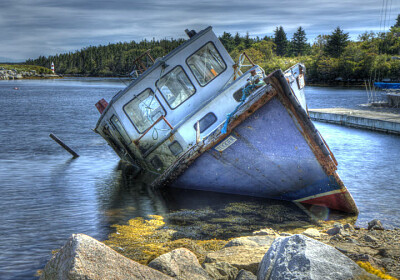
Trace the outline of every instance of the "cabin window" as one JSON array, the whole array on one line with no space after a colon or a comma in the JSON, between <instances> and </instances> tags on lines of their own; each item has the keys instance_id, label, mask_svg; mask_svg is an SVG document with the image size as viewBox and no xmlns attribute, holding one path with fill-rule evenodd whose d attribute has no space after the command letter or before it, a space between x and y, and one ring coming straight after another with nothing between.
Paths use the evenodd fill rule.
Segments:
<instances>
[{"instance_id":1,"label":"cabin window","mask_svg":"<svg viewBox=\"0 0 400 280\"><path fill-rule=\"evenodd\" d=\"M172 142L169 146L169 148L172 154L175 156L179 155L182 151L183 153L183 149L179 142L175 140L175 141Z\"/></svg>"},{"instance_id":2,"label":"cabin window","mask_svg":"<svg viewBox=\"0 0 400 280\"><path fill-rule=\"evenodd\" d=\"M130 141L130 139L128 135L122 125L119 119L114 115L113 115L110 120L112 125L116 131L117 131L120 136L122 142L123 140L124 144L128 144Z\"/></svg>"},{"instance_id":3,"label":"cabin window","mask_svg":"<svg viewBox=\"0 0 400 280\"><path fill-rule=\"evenodd\" d=\"M202 133L206 130L213 124L217 121L217 116L216 118L215 114L210 112L211 113L206 114L204 117L199 120L200 132L201 133ZM196 129L197 122L194 126L195 131Z\"/></svg>"},{"instance_id":4,"label":"cabin window","mask_svg":"<svg viewBox=\"0 0 400 280\"><path fill-rule=\"evenodd\" d=\"M187 63L200 85L204 86L215 78L226 69L226 65L215 47L213 43L209 42L187 59Z\"/></svg>"},{"instance_id":5,"label":"cabin window","mask_svg":"<svg viewBox=\"0 0 400 280\"><path fill-rule=\"evenodd\" d=\"M147 129L161 116L166 115L166 113L164 109L157 98L154 93L151 89L147 89L132 100L125 105L124 106L124 110L127 115L132 122L139 133L143 133Z\"/></svg>"},{"instance_id":6,"label":"cabin window","mask_svg":"<svg viewBox=\"0 0 400 280\"><path fill-rule=\"evenodd\" d=\"M193 85L186 74L181 66L178 66L158 80L156 84L158 88L169 105L173 109L177 108L178 106L184 102L191 96L195 93L195 89Z\"/></svg>"}]
</instances>

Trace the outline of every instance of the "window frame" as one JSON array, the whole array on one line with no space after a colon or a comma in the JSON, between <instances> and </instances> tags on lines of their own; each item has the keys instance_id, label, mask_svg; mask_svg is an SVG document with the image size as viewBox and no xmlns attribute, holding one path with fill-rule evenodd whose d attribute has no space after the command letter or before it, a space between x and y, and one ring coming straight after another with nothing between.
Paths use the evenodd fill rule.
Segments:
<instances>
[{"instance_id":1,"label":"window frame","mask_svg":"<svg viewBox=\"0 0 400 280\"><path fill-rule=\"evenodd\" d=\"M154 96L157 100L165 114L163 115L164 117L167 115L167 111L164 107L155 93L151 88L147 88L143 90L143 91L136 95L124 105L123 106L123 110L126 115L134 127L136 131L140 134L143 134L153 123L148 126L147 128L142 131L139 131L139 130L136 126L131 118L127 112L125 108L128 104L145 92L145 91L150 90Z\"/></svg>"},{"instance_id":2,"label":"window frame","mask_svg":"<svg viewBox=\"0 0 400 280\"><path fill-rule=\"evenodd\" d=\"M209 41L207 42L195 51L188 56L185 61L187 66L190 70L192 74L195 78L197 82L201 87L205 87L228 69L227 63L226 62L216 46L215 45L213 41ZM201 84L198 79L197 77L191 68L188 62L189 59L197 52L208 44L211 43L221 58L225 66L224 70L212 79L207 82L206 84L202 85Z\"/></svg>"},{"instance_id":3,"label":"window frame","mask_svg":"<svg viewBox=\"0 0 400 280\"><path fill-rule=\"evenodd\" d=\"M211 115L215 117L215 119L209 126L202 130L201 129L200 127L200 133L202 133L206 131L214 124L218 121L218 118L214 112L209 112L203 116L199 121L199 123L209 115ZM197 122L196 122L193 127L194 127L194 130L197 131L196 126L197 126Z\"/></svg>"},{"instance_id":4,"label":"window frame","mask_svg":"<svg viewBox=\"0 0 400 280\"><path fill-rule=\"evenodd\" d=\"M177 109L179 107L193 96L196 94L197 90L195 86L182 65L176 65L176 66L166 73L155 82L155 85L160 94L170 109L173 110ZM180 67L192 85L194 89L194 91L192 95L191 95L184 101L174 108L172 108L161 90L158 86L158 82L163 78L173 71L179 67Z\"/></svg>"},{"instance_id":5,"label":"window frame","mask_svg":"<svg viewBox=\"0 0 400 280\"><path fill-rule=\"evenodd\" d=\"M132 140L131 139L128 134L121 121L116 114L112 114L112 115L109 120L111 125L116 132L121 136L121 140L125 143L122 144L129 145ZM129 140L125 139L125 138L121 132L118 128L114 123L112 119L114 118L114 117L118 119L122 128L123 129L126 136Z\"/></svg>"}]
</instances>

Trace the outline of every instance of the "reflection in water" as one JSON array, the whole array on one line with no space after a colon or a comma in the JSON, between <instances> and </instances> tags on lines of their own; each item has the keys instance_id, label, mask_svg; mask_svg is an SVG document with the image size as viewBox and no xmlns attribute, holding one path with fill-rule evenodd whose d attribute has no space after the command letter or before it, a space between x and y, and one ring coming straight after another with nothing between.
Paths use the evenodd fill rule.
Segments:
<instances>
[{"instance_id":1,"label":"reflection in water","mask_svg":"<svg viewBox=\"0 0 400 280\"><path fill-rule=\"evenodd\" d=\"M170 188L159 190L153 190L147 186L143 177L134 178L121 169L115 183L108 182L108 203L102 203L104 212L110 224L123 224L136 217L146 217L150 215L159 215L164 217L167 225L176 229L189 232L183 228L188 226L197 239L218 238L230 238L236 236L250 234L254 231L263 228L269 227L279 230L287 230L308 227L317 223L321 220L327 220L331 218L338 219L346 217L343 213L330 211L324 207L309 206L290 202L255 197L200 191ZM211 231L205 231L198 229L205 224L213 225ZM110 183L114 185L111 193Z\"/></svg>"}]
</instances>

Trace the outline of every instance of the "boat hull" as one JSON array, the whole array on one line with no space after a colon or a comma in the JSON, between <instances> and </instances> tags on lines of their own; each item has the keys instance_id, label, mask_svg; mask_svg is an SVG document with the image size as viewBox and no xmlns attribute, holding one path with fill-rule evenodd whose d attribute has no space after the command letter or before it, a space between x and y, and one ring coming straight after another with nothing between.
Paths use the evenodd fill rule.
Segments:
<instances>
[{"instance_id":1,"label":"boat hull","mask_svg":"<svg viewBox=\"0 0 400 280\"><path fill-rule=\"evenodd\" d=\"M357 213L357 208L351 196L335 171L336 167L332 155L327 152L327 147L319 139L323 141L321 136L312 135L315 130L310 120L304 116L304 110L295 98L289 99L288 85L285 80L276 75L270 81L273 87L260 95L260 99L241 111L230 125L227 134L223 135L217 132L204 141L204 146L182 161L180 165L175 166L165 178L175 178L168 183L171 187L239 194L285 200L313 204L352 213Z\"/></svg>"}]
</instances>

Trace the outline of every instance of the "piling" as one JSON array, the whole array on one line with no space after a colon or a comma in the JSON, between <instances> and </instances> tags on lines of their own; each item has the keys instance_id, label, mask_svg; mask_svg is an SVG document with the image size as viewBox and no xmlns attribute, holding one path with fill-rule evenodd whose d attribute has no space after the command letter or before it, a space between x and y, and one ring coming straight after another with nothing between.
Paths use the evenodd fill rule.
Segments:
<instances>
[{"instance_id":1,"label":"piling","mask_svg":"<svg viewBox=\"0 0 400 280\"><path fill-rule=\"evenodd\" d=\"M80 156L79 155L69 147L61 140L56 136L52 133L50 133L49 136L51 138L67 151L74 157L72 158L76 158Z\"/></svg>"}]
</instances>

